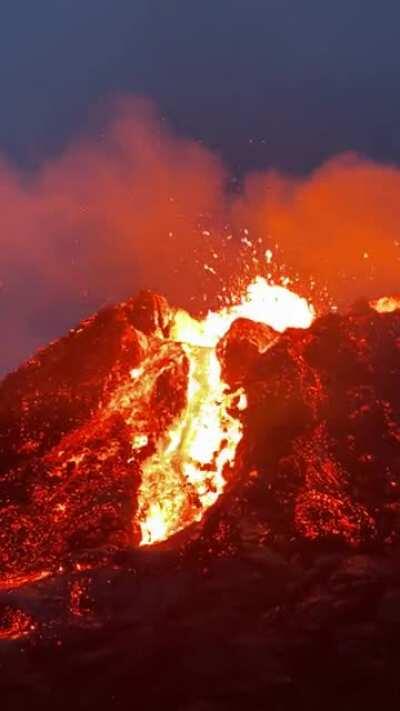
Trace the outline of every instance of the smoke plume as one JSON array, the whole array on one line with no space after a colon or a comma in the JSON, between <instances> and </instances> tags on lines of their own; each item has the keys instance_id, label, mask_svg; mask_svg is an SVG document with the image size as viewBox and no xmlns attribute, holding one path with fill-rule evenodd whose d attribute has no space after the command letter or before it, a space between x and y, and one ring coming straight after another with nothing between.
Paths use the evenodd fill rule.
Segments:
<instances>
[{"instance_id":1,"label":"smoke plume","mask_svg":"<svg viewBox=\"0 0 400 711\"><path fill-rule=\"evenodd\" d=\"M261 234L271 246L276 242L284 249L287 260L304 277L314 277L318 284L325 283L331 296L342 306L360 297L368 297L399 290L400 261L400 169L382 165L352 154L345 154L329 160L307 178L289 178L272 172L249 176L246 180L244 192L233 207L236 220L250 225L253 232Z\"/></svg>"},{"instance_id":2,"label":"smoke plume","mask_svg":"<svg viewBox=\"0 0 400 711\"><path fill-rule=\"evenodd\" d=\"M399 268L398 229L400 222L400 170L350 155L334 158L306 178L290 178L271 172L246 176L240 196L229 192L227 172L219 159L203 146L173 134L148 101L127 99L117 103L100 129L73 142L60 156L45 162L33 173L24 173L4 161L0 165L0 284L1 372L15 366L40 345L59 335L81 317L107 303L130 295L141 287L154 288L178 303L198 308L205 292L210 295L240 266L239 238L245 228L250 240L262 240L262 249L274 249L277 242L290 267L328 287L333 298L343 303L364 294L374 296L397 290Z\"/></svg>"}]
</instances>

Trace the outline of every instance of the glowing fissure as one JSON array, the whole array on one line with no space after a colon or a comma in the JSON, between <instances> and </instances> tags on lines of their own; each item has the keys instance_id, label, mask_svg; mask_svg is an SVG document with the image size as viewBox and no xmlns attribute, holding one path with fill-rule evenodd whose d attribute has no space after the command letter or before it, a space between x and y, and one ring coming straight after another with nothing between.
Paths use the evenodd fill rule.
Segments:
<instances>
[{"instance_id":1,"label":"glowing fissure","mask_svg":"<svg viewBox=\"0 0 400 711\"><path fill-rule=\"evenodd\" d=\"M249 286L239 302L216 312L209 312L203 321L198 321L182 310L177 311L171 329L171 340L180 343L188 362L186 404L183 411L157 443L155 453L142 463L142 479L138 497L138 508L135 522L141 529L141 545L148 545L164 540L190 524L201 519L205 511L215 503L225 488L227 469L233 466L238 445L242 437L240 413L247 405L246 396L242 388L232 393L221 377L221 367L215 348L237 318L246 318L266 324L281 332L288 327L308 328L315 314L308 302L285 288L268 284L264 278L257 277ZM137 435L132 444L134 449Z\"/></svg>"}]
</instances>

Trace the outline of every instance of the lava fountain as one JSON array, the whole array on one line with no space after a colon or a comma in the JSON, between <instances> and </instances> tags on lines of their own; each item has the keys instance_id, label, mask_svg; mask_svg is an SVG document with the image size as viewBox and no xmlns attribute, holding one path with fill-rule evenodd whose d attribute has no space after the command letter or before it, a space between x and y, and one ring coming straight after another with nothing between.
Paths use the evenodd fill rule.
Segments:
<instances>
[{"instance_id":1,"label":"lava fountain","mask_svg":"<svg viewBox=\"0 0 400 711\"><path fill-rule=\"evenodd\" d=\"M155 452L142 464L142 478L138 499L138 508L135 523L141 530L141 545L148 545L164 540L192 523L201 519L207 509L215 503L225 488L227 470L233 466L238 445L242 437L240 413L247 405L246 394L242 388L232 392L222 378L220 363L217 356L217 344L237 318L244 318L270 326L277 332L283 332L287 327L309 328L315 316L313 307L303 298L283 287L269 284L263 277L255 277L237 303L208 313L203 320L196 320L183 310L176 311L170 331L170 341L180 344L187 359L188 369L186 403L183 411L157 443Z\"/></svg>"}]
</instances>

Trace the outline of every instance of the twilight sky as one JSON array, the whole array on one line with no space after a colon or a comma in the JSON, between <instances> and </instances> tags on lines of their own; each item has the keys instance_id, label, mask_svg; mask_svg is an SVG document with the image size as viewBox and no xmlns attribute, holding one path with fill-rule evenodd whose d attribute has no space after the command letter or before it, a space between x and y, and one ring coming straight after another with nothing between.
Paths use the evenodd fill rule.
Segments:
<instances>
[{"instance_id":1,"label":"twilight sky","mask_svg":"<svg viewBox=\"0 0 400 711\"><path fill-rule=\"evenodd\" d=\"M257 230L270 223L289 244L303 224L318 261L335 259L332 253L317 254L323 222L315 220L315 213L332 213L336 218L335 234L326 233L326 245L348 237L349 225L363 221L362 235L375 224L371 240L390 234L390 244L395 244L400 196L400 42L400 3L396 0L214 0L3 0L0 27L0 323L3 334L0 373L18 364L38 346L59 335L86 313L145 284L168 292L170 283L148 266L163 259L158 248L170 231L190 233L199 213L217 213L226 201L226 175L242 177L252 171L277 171L304 179L282 221L282 201L276 184L274 210L264 209L261 198L272 182L250 183L244 204L229 206L229 217L253 220ZM134 97L129 109L118 109L110 126L103 128L102 117L118 97ZM365 158L363 165L330 164L331 157L353 150ZM353 269L359 272L358 259L365 252L359 230L354 239ZM162 120L150 110L136 107L134 96L152 100ZM360 216L364 203L371 207L371 214ZM398 268L388 248L384 256ZM171 187L177 208L171 213Z\"/></svg>"},{"instance_id":2,"label":"twilight sky","mask_svg":"<svg viewBox=\"0 0 400 711\"><path fill-rule=\"evenodd\" d=\"M92 105L117 92L131 92L152 98L178 130L217 149L236 170L272 165L301 172L315 166L328 156L351 148L382 160L400 160L400 93L399 89L400 45L399 41L400 6L397 0L337 0L333 2L314 0L74 0L3 0L0 28L0 149L6 154L29 166L58 150L86 121Z\"/></svg>"}]
</instances>

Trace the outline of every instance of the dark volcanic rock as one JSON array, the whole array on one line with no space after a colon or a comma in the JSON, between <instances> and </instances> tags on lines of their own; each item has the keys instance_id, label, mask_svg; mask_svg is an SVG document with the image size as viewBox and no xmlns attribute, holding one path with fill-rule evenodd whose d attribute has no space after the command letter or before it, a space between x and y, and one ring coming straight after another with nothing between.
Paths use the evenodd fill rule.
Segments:
<instances>
[{"instance_id":1,"label":"dark volcanic rock","mask_svg":"<svg viewBox=\"0 0 400 711\"><path fill-rule=\"evenodd\" d=\"M218 356L223 366L222 373L223 379L233 387L239 383L245 381L247 377L252 370L261 353L263 353L277 340L278 334L271 328L263 324L242 318L238 318L232 325L228 331L218 344L217 351Z\"/></svg>"},{"instance_id":2,"label":"dark volcanic rock","mask_svg":"<svg viewBox=\"0 0 400 711\"><path fill-rule=\"evenodd\" d=\"M7 605L34 620L35 630L18 641L0 641L1 689L11 708L51 709L56 701L59 709L125 708L134 698L137 708L176 710L180 709L209 708L225 710L319 708L322 700L326 709L374 708L378 704L394 703L400 690L397 668L399 647L397 618L393 624L393 604L399 589L399 559L396 555L381 557L338 555L323 563L293 565L266 553L262 564L252 558L214 559L205 571L194 565L182 567L170 552L153 557L144 550L134 555L124 569L107 568L61 576L7 595Z\"/></svg>"},{"instance_id":3,"label":"dark volcanic rock","mask_svg":"<svg viewBox=\"0 0 400 711\"><path fill-rule=\"evenodd\" d=\"M362 548L390 545L399 539L400 449L400 313L380 315L370 311L345 316L334 315L321 318L307 331L288 331L266 353L255 355L245 383L249 406L244 414L245 434L241 449L243 476L236 485L247 494L241 494L241 513L238 519L246 520L250 517L271 543L281 548L311 545L327 549L340 545Z\"/></svg>"},{"instance_id":4,"label":"dark volcanic rock","mask_svg":"<svg viewBox=\"0 0 400 711\"><path fill-rule=\"evenodd\" d=\"M167 336L168 332L168 328L172 317L172 311L166 299L163 297L148 290L142 290L135 299L132 299L128 304L130 308L130 320L136 329L147 335Z\"/></svg>"}]
</instances>

